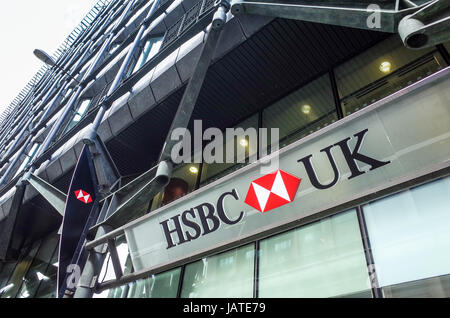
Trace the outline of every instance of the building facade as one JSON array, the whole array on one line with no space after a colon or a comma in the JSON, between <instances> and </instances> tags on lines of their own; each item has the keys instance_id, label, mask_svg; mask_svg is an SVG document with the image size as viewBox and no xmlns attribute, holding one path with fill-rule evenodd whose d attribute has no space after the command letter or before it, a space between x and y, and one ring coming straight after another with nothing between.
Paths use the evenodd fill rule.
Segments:
<instances>
[{"instance_id":1,"label":"building facade","mask_svg":"<svg viewBox=\"0 0 450 318\"><path fill-rule=\"evenodd\" d=\"M72 178L83 147L90 147L99 185L98 217L82 244L86 255L76 285L65 297L243 297L450 297L450 126L450 64L448 27L436 41L426 45L419 37L405 37L401 27L395 32L370 26L351 27L353 14L361 14L358 21L370 21L378 11L368 11L369 1L318 1L316 6L333 6L337 16L343 7L349 23L309 18L246 8L248 14L242 14L242 2L201 1L100 0L53 57L57 66L44 66L3 115L0 131L0 298L56 297L60 230ZM224 139L219 150L225 156L230 149L244 151L244 162L210 163L193 160L209 146L210 139L192 147L192 161L169 165L164 183L159 178L169 135L180 121L195 135L195 121L201 120L202 129L243 128L239 133ZM430 1L378 1L382 11L380 23L386 23L385 13L409 15L428 8ZM194 108L187 117L179 115L192 95ZM279 148L272 135L263 132L278 129ZM294 1L305 11L310 9L308 1ZM215 25L220 9L224 9L223 23ZM255 140L248 135L251 128L258 132ZM202 61L206 61L205 75L201 77Z\"/></svg>"}]
</instances>

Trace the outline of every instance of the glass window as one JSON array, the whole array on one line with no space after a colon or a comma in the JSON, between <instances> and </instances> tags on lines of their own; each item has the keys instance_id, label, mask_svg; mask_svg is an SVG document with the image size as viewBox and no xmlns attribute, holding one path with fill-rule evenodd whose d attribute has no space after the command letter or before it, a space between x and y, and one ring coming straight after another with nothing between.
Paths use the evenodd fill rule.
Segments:
<instances>
[{"instance_id":1,"label":"glass window","mask_svg":"<svg viewBox=\"0 0 450 318\"><path fill-rule=\"evenodd\" d=\"M15 262L9 262L7 263L1 263L0 266L0 295L2 294L3 290L3 289L7 284L10 277L17 263Z\"/></svg>"},{"instance_id":2,"label":"glass window","mask_svg":"<svg viewBox=\"0 0 450 318\"><path fill-rule=\"evenodd\" d=\"M116 43L112 44L110 48L109 53L112 54L119 48L121 44L119 43Z\"/></svg>"},{"instance_id":3,"label":"glass window","mask_svg":"<svg viewBox=\"0 0 450 318\"><path fill-rule=\"evenodd\" d=\"M123 275L127 275L133 272L133 268L129 254L128 244L127 243L124 234L116 239L116 249L118 256L121 268ZM110 256L110 252L108 251L105 257L102 268L100 272L98 281L103 282L116 279L113 264ZM126 291L124 286L106 290L102 292L94 295L94 298L117 298L126 297L126 295L121 295ZM115 296L120 295L117 297Z\"/></svg>"},{"instance_id":4,"label":"glass window","mask_svg":"<svg viewBox=\"0 0 450 318\"><path fill-rule=\"evenodd\" d=\"M251 298L253 295L254 259L254 244L239 248L214 256L205 258L201 260L186 266L183 279L181 297L184 298L202 298L206 297L219 298Z\"/></svg>"},{"instance_id":5,"label":"glass window","mask_svg":"<svg viewBox=\"0 0 450 318\"><path fill-rule=\"evenodd\" d=\"M407 49L396 34L381 42L358 56L339 66L335 72L339 94L341 98L344 115L348 115L377 101L445 67L446 65L440 54L436 51L434 47L418 50Z\"/></svg>"},{"instance_id":6,"label":"glass window","mask_svg":"<svg viewBox=\"0 0 450 318\"><path fill-rule=\"evenodd\" d=\"M127 294L127 285L122 285L124 286L121 286L105 291L107 294L107 298L126 298ZM102 297L97 295L96 299L97 298L102 298Z\"/></svg>"},{"instance_id":7,"label":"glass window","mask_svg":"<svg viewBox=\"0 0 450 318\"><path fill-rule=\"evenodd\" d=\"M11 276L6 285L2 288L2 292L0 295L1 298L15 298L22 284L24 277L28 270L39 247L40 241L32 246L27 253L25 253L15 267L14 271Z\"/></svg>"},{"instance_id":8,"label":"glass window","mask_svg":"<svg viewBox=\"0 0 450 318\"><path fill-rule=\"evenodd\" d=\"M123 274L127 274L132 272L132 267L129 260L129 254L128 245L124 236L122 236L116 239L116 249ZM115 279L115 274L112 262L110 255L110 252L108 252L105 259L102 269L99 276L101 279L101 281L106 281L110 280Z\"/></svg>"},{"instance_id":9,"label":"glass window","mask_svg":"<svg viewBox=\"0 0 450 318\"><path fill-rule=\"evenodd\" d=\"M180 278L180 268L178 268L164 273L150 276L149 278L139 280L131 284L129 289L128 298L177 298L178 287Z\"/></svg>"},{"instance_id":10,"label":"glass window","mask_svg":"<svg viewBox=\"0 0 450 318\"><path fill-rule=\"evenodd\" d=\"M378 280L386 296L399 297L413 296L418 297L432 296L437 297L450 296L450 228L450 178L447 177L371 203L363 207L377 274Z\"/></svg>"},{"instance_id":11,"label":"glass window","mask_svg":"<svg viewBox=\"0 0 450 318\"><path fill-rule=\"evenodd\" d=\"M81 120L88 110L91 103L91 99L86 99L84 100L83 100L75 113L71 121L67 126L65 130L65 132L69 131L71 129Z\"/></svg>"},{"instance_id":12,"label":"glass window","mask_svg":"<svg viewBox=\"0 0 450 318\"><path fill-rule=\"evenodd\" d=\"M268 128L279 128L280 148L289 144L328 125L337 120L333 96L329 75L326 74L295 91L274 104L263 110L263 127ZM269 140L268 145L273 144ZM270 138L270 130L268 134Z\"/></svg>"},{"instance_id":13,"label":"glass window","mask_svg":"<svg viewBox=\"0 0 450 318\"><path fill-rule=\"evenodd\" d=\"M133 70L133 74L134 73L138 70L148 61L154 56L157 54L162 44L163 38L164 37L152 37L147 40L141 53Z\"/></svg>"},{"instance_id":14,"label":"glass window","mask_svg":"<svg viewBox=\"0 0 450 318\"><path fill-rule=\"evenodd\" d=\"M444 48L448 51L446 52L450 52L450 42L445 42L444 44Z\"/></svg>"},{"instance_id":15,"label":"glass window","mask_svg":"<svg viewBox=\"0 0 450 318\"><path fill-rule=\"evenodd\" d=\"M49 263L52 261L52 257L57 251L59 240L59 236L55 234L47 239L43 242L30 267L30 268L25 276L19 293L17 297L22 298L30 298L34 297L36 291L41 283L44 284L49 284L54 286L55 282L50 282L50 277L46 276L47 268L52 265Z\"/></svg>"},{"instance_id":16,"label":"glass window","mask_svg":"<svg viewBox=\"0 0 450 318\"><path fill-rule=\"evenodd\" d=\"M63 96L66 98L68 98L71 94L73 92L73 88L69 88L68 90L67 88L66 94Z\"/></svg>"},{"instance_id":17,"label":"glass window","mask_svg":"<svg viewBox=\"0 0 450 318\"><path fill-rule=\"evenodd\" d=\"M59 243L57 246L53 255L46 270L41 277L45 278L40 281L38 288L34 297L37 298L55 298L56 296L58 263L58 251Z\"/></svg>"},{"instance_id":18,"label":"glass window","mask_svg":"<svg viewBox=\"0 0 450 318\"><path fill-rule=\"evenodd\" d=\"M356 212L351 210L273 237L260 242L259 269L259 297L354 297L371 297L371 292L367 266Z\"/></svg>"},{"instance_id":19,"label":"glass window","mask_svg":"<svg viewBox=\"0 0 450 318\"><path fill-rule=\"evenodd\" d=\"M254 115L235 126L235 135L227 140L225 140L223 147L217 151L221 151L223 156L222 161L224 163L204 163L202 167L201 182L201 186L216 180L234 171L239 169L249 163L251 160L256 159L258 146L258 132L258 115ZM229 149L233 149L234 158L233 158L232 162L227 162L227 155ZM238 158L245 158L244 163L238 163ZM226 130L223 134L224 138L226 138ZM238 128L243 128L239 132Z\"/></svg>"},{"instance_id":20,"label":"glass window","mask_svg":"<svg viewBox=\"0 0 450 318\"><path fill-rule=\"evenodd\" d=\"M34 143L32 147L26 156L21 165L17 171L14 176L14 178L23 171L24 167L25 168L35 155L40 145L39 143Z\"/></svg>"}]
</instances>

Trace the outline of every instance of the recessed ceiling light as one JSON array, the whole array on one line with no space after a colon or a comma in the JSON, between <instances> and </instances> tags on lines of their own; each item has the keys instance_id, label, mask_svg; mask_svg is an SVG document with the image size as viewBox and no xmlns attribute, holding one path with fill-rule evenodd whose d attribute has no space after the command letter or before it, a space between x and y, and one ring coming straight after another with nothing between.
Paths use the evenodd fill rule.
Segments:
<instances>
[{"instance_id":1,"label":"recessed ceiling light","mask_svg":"<svg viewBox=\"0 0 450 318\"><path fill-rule=\"evenodd\" d=\"M189 169L190 172L194 174L198 173L198 168L194 166L191 166Z\"/></svg>"},{"instance_id":2,"label":"recessed ceiling light","mask_svg":"<svg viewBox=\"0 0 450 318\"><path fill-rule=\"evenodd\" d=\"M311 111L311 106L307 104L306 104L301 107L301 111L305 114L309 114Z\"/></svg>"},{"instance_id":3,"label":"recessed ceiling light","mask_svg":"<svg viewBox=\"0 0 450 318\"><path fill-rule=\"evenodd\" d=\"M244 147L247 147L248 146L248 142L245 138L240 140L240 145Z\"/></svg>"},{"instance_id":4,"label":"recessed ceiling light","mask_svg":"<svg viewBox=\"0 0 450 318\"><path fill-rule=\"evenodd\" d=\"M381 72L385 73L389 73L391 70L391 63L387 61L383 61L380 65L379 69L380 69Z\"/></svg>"}]
</instances>

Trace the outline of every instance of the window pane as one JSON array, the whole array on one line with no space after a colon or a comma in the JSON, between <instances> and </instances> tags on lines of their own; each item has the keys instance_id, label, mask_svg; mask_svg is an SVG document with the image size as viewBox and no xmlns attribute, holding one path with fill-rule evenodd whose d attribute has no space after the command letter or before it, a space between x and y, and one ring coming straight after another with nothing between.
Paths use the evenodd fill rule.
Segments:
<instances>
[{"instance_id":1,"label":"window pane","mask_svg":"<svg viewBox=\"0 0 450 318\"><path fill-rule=\"evenodd\" d=\"M36 293L35 298L56 298L56 285L58 265L58 249L59 245L57 245L54 252L51 260L44 274L44 275L50 279L41 280L38 289Z\"/></svg>"},{"instance_id":2,"label":"window pane","mask_svg":"<svg viewBox=\"0 0 450 318\"><path fill-rule=\"evenodd\" d=\"M367 266L356 212L352 210L302 227L260 242L259 291L259 297L332 297L341 296L358 297L371 297Z\"/></svg>"},{"instance_id":3,"label":"window pane","mask_svg":"<svg viewBox=\"0 0 450 318\"><path fill-rule=\"evenodd\" d=\"M140 69L144 64L157 54L162 44L163 37L156 37L154 38L150 38L146 43L141 53L134 69L133 68L133 73Z\"/></svg>"},{"instance_id":4,"label":"window pane","mask_svg":"<svg viewBox=\"0 0 450 318\"><path fill-rule=\"evenodd\" d=\"M46 239L42 244L38 252L35 257L31 266L24 278L24 282L23 283L20 291L17 297L22 298L28 298L33 297L36 291L41 283L45 284L49 283L50 277L46 276L45 274L49 266L53 266L50 263L52 259L53 253L57 253L57 249L59 241L59 235L53 235Z\"/></svg>"},{"instance_id":5,"label":"window pane","mask_svg":"<svg viewBox=\"0 0 450 318\"><path fill-rule=\"evenodd\" d=\"M254 258L254 245L249 245L221 254L206 258L186 266L182 287L181 297L186 298L201 298L205 297L222 298L230 297L243 298L251 298L253 294Z\"/></svg>"},{"instance_id":6,"label":"window pane","mask_svg":"<svg viewBox=\"0 0 450 318\"><path fill-rule=\"evenodd\" d=\"M69 124L67 126L64 132L64 133L69 131L71 129L82 119L89 107L91 102L91 99L86 99L82 101L78 108Z\"/></svg>"},{"instance_id":7,"label":"window pane","mask_svg":"<svg viewBox=\"0 0 450 318\"><path fill-rule=\"evenodd\" d=\"M446 276L441 276L425 279L384 287L383 288L383 293L384 297L391 298L426 298L448 297L450 294L450 275L444 275Z\"/></svg>"},{"instance_id":8,"label":"window pane","mask_svg":"<svg viewBox=\"0 0 450 318\"><path fill-rule=\"evenodd\" d=\"M381 287L395 285L418 280L450 274L450 217L449 213L450 201L450 178L445 178L374 202L364 206L364 211L379 283ZM441 286L435 286L437 291L435 296L450 296L448 292L448 278L446 278L447 291L445 293ZM418 281L414 288L421 289L425 285ZM432 285L435 281L429 281Z\"/></svg>"},{"instance_id":9,"label":"window pane","mask_svg":"<svg viewBox=\"0 0 450 318\"><path fill-rule=\"evenodd\" d=\"M7 263L2 263L0 269L1 267L0 274L0 294L1 296L4 287L7 286L7 283L16 265L16 262L11 262Z\"/></svg>"},{"instance_id":10,"label":"window pane","mask_svg":"<svg viewBox=\"0 0 450 318\"><path fill-rule=\"evenodd\" d=\"M222 163L209 163L211 164L204 163L202 169L201 182L201 186L214 181L232 172L241 168L250 162L251 160L256 159L257 153L258 133L257 135L258 125L258 116L254 115L234 127L236 134L233 138L228 138L221 149L217 149L219 153L222 152ZM227 149L234 149L232 155L232 160L227 160L226 156L231 152ZM238 158L246 160L239 160L244 162L238 163ZM226 139L226 131L222 134ZM238 131L237 128L242 128L242 131Z\"/></svg>"},{"instance_id":11,"label":"window pane","mask_svg":"<svg viewBox=\"0 0 450 318\"><path fill-rule=\"evenodd\" d=\"M263 127L270 128L279 128L280 148L328 125L337 120L329 76L327 74L306 85L277 102L263 111ZM271 141L266 144L271 144Z\"/></svg>"},{"instance_id":12,"label":"window pane","mask_svg":"<svg viewBox=\"0 0 450 318\"><path fill-rule=\"evenodd\" d=\"M177 294L180 276L180 269L179 268L163 273L156 275L152 275L150 278L142 279L136 282L131 286L128 296L128 298L176 298Z\"/></svg>"},{"instance_id":13,"label":"window pane","mask_svg":"<svg viewBox=\"0 0 450 318\"><path fill-rule=\"evenodd\" d=\"M28 153L20 166L16 172L13 178L14 178L22 172L23 170L28 164L34 156L36 154L38 147L39 149L40 144L36 143L34 143L32 147Z\"/></svg>"},{"instance_id":14,"label":"window pane","mask_svg":"<svg viewBox=\"0 0 450 318\"><path fill-rule=\"evenodd\" d=\"M348 115L375 102L441 69L445 67L445 63L439 53L435 52L433 47L419 50L413 50L405 48L399 37L395 35L374 46L355 58L339 66L335 72L339 94L341 98L344 111L344 115Z\"/></svg>"},{"instance_id":15,"label":"window pane","mask_svg":"<svg viewBox=\"0 0 450 318\"><path fill-rule=\"evenodd\" d=\"M0 297L5 298L15 298L22 284L24 277L28 270L39 247L40 241L34 244L30 249L27 254L25 254L17 264L8 282L2 290Z\"/></svg>"},{"instance_id":16,"label":"window pane","mask_svg":"<svg viewBox=\"0 0 450 318\"><path fill-rule=\"evenodd\" d=\"M124 286L117 287L109 291L108 298L126 298L127 294L126 295L127 290L127 286L126 285L122 285Z\"/></svg>"},{"instance_id":17,"label":"window pane","mask_svg":"<svg viewBox=\"0 0 450 318\"><path fill-rule=\"evenodd\" d=\"M124 275L128 274L132 272L132 265L130 260L129 255L128 245L124 236L121 236L116 239L115 246L116 244L116 250L121 268L122 272ZM111 259L110 252L108 251L105 257L102 268L100 272L99 279L101 282L116 279L113 263Z\"/></svg>"}]
</instances>

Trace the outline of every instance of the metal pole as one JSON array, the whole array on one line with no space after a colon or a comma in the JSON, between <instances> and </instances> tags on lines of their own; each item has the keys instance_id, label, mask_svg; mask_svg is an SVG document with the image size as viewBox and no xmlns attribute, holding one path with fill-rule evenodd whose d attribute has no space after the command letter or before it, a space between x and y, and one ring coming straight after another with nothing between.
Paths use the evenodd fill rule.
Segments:
<instances>
[{"instance_id":1,"label":"metal pole","mask_svg":"<svg viewBox=\"0 0 450 318\"><path fill-rule=\"evenodd\" d=\"M94 289L106 255L104 248L104 245L100 245L89 252L87 261L85 265L77 287L73 298L91 298L94 293ZM95 238L99 238L112 230L111 226L100 226L97 231Z\"/></svg>"}]
</instances>

